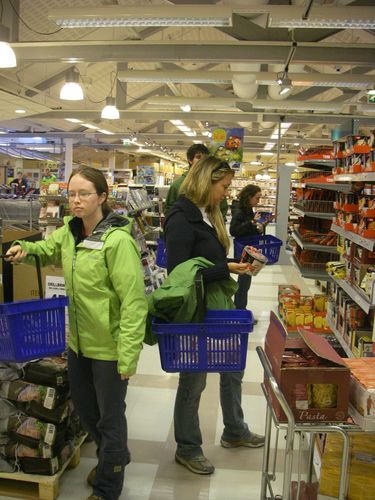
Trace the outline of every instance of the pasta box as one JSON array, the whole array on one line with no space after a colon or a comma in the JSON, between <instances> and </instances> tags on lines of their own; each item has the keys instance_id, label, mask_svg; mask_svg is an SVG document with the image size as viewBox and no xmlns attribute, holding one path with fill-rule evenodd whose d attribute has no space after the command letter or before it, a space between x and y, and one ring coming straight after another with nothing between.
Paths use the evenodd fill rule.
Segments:
<instances>
[{"instance_id":1,"label":"pasta box","mask_svg":"<svg viewBox=\"0 0 375 500\"><path fill-rule=\"evenodd\" d=\"M265 341L265 352L270 362L273 374L278 385L298 422L327 422L346 421L348 412L350 377L350 371L341 358L322 335L315 334L299 328L299 338L288 338L288 334L280 319L271 311L269 325ZM266 381L265 385L272 401L273 407L279 422L286 422L286 416Z\"/></svg>"}]
</instances>

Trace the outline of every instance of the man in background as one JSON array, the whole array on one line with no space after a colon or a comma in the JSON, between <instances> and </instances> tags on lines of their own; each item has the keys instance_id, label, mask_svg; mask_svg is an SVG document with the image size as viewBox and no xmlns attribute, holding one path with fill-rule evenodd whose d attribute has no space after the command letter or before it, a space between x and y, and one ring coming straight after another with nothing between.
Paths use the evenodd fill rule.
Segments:
<instances>
[{"instance_id":1,"label":"man in background","mask_svg":"<svg viewBox=\"0 0 375 500\"><path fill-rule=\"evenodd\" d=\"M199 144L194 144L189 147L186 154L189 165L189 169L203 157L210 154L209 150L203 143L197 143ZM187 173L186 171L172 183L169 189L166 200L165 207L165 214L167 214L169 210L177 199L179 195L179 191L182 184L186 177ZM220 209L222 213L224 220L226 219L226 215L228 208L228 204L225 198L220 205Z\"/></svg>"},{"instance_id":2,"label":"man in background","mask_svg":"<svg viewBox=\"0 0 375 500\"><path fill-rule=\"evenodd\" d=\"M18 195L21 195L26 193L28 188L28 182L25 176L23 176L22 172L18 171L16 177L11 181L10 186L14 189L14 193Z\"/></svg>"},{"instance_id":3,"label":"man in background","mask_svg":"<svg viewBox=\"0 0 375 500\"><path fill-rule=\"evenodd\" d=\"M42 178L41 183L45 184L49 184L57 181L56 175L53 174L48 167L47 167L44 172L44 174Z\"/></svg>"}]
</instances>

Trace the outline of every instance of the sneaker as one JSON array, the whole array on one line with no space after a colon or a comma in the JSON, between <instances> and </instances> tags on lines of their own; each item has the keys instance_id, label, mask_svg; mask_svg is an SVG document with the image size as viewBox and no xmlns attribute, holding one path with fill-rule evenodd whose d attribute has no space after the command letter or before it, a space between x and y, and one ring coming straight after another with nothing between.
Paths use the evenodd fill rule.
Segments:
<instances>
[{"instance_id":1,"label":"sneaker","mask_svg":"<svg viewBox=\"0 0 375 500\"><path fill-rule=\"evenodd\" d=\"M188 458L184 458L176 454L175 457L176 462L184 466L192 472L198 474L204 475L208 475L213 473L215 469L213 465L207 460L203 454L194 457Z\"/></svg>"},{"instance_id":2,"label":"sneaker","mask_svg":"<svg viewBox=\"0 0 375 500\"><path fill-rule=\"evenodd\" d=\"M252 432L249 438L242 438L238 440L232 441L227 441L223 439L221 439L221 446L225 448L232 448L243 447L256 448L264 446L265 441L265 437L257 434Z\"/></svg>"},{"instance_id":3,"label":"sneaker","mask_svg":"<svg viewBox=\"0 0 375 500\"><path fill-rule=\"evenodd\" d=\"M96 476L97 467L95 466L90 472L87 477L87 484L92 487Z\"/></svg>"}]
</instances>

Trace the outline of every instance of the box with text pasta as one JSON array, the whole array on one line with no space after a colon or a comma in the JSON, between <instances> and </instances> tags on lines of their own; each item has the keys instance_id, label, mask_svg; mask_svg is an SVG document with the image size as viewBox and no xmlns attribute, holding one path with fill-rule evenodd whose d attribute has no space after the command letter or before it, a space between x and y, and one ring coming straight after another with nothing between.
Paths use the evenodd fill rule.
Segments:
<instances>
[{"instance_id":1,"label":"box with text pasta","mask_svg":"<svg viewBox=\"0 0 375 500\"><path fill-rule=\"evenodd\" d=\"M270 363L274 377L290 408L297 422L325 422L346 421L348 413L350 371L341 358L326 340L320 335L312 333L300 328L298 338L288 338L288 334L279 318L271 311L270 322L265 341L265 351ZM286 421L286 416L266 380L266 384L278 421Z\"/></svg>"}]
</instances>

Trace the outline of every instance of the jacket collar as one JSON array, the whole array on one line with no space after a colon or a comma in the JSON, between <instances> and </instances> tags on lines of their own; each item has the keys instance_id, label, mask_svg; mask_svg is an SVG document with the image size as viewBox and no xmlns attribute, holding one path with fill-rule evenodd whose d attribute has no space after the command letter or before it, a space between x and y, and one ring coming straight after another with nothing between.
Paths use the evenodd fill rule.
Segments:
<instances>
[{"instance_id":1,"label":"jacket collar","mask_svg":"<svg viewBox=\"0 0 375 500\"><path fill-rule=\"evenodd\" d=\"M113 227L121 227L125 226L129 224L129 220L119 214L114 212L110 212L107 216L100 221L95 228L91 236L85 239L89 239L92 241L100 241L104 233ZM83 224L82 219L77 217L73 217L68 223L77 245L83 238Z\"/></svg>"},{"instance_id":2,"label":"jacket collar","mask_svg":"<svg viewBox=\"0 0 375 500\"><path fill-rule=\"evenodd\" d=\"M167 219L175 213L179 211L183 212L189 222L198 222L203 221L203 217L201 212L199 208L191 201L187 198L181 194L173 205L168 215Z\"/></svg>"}]
</instances>

